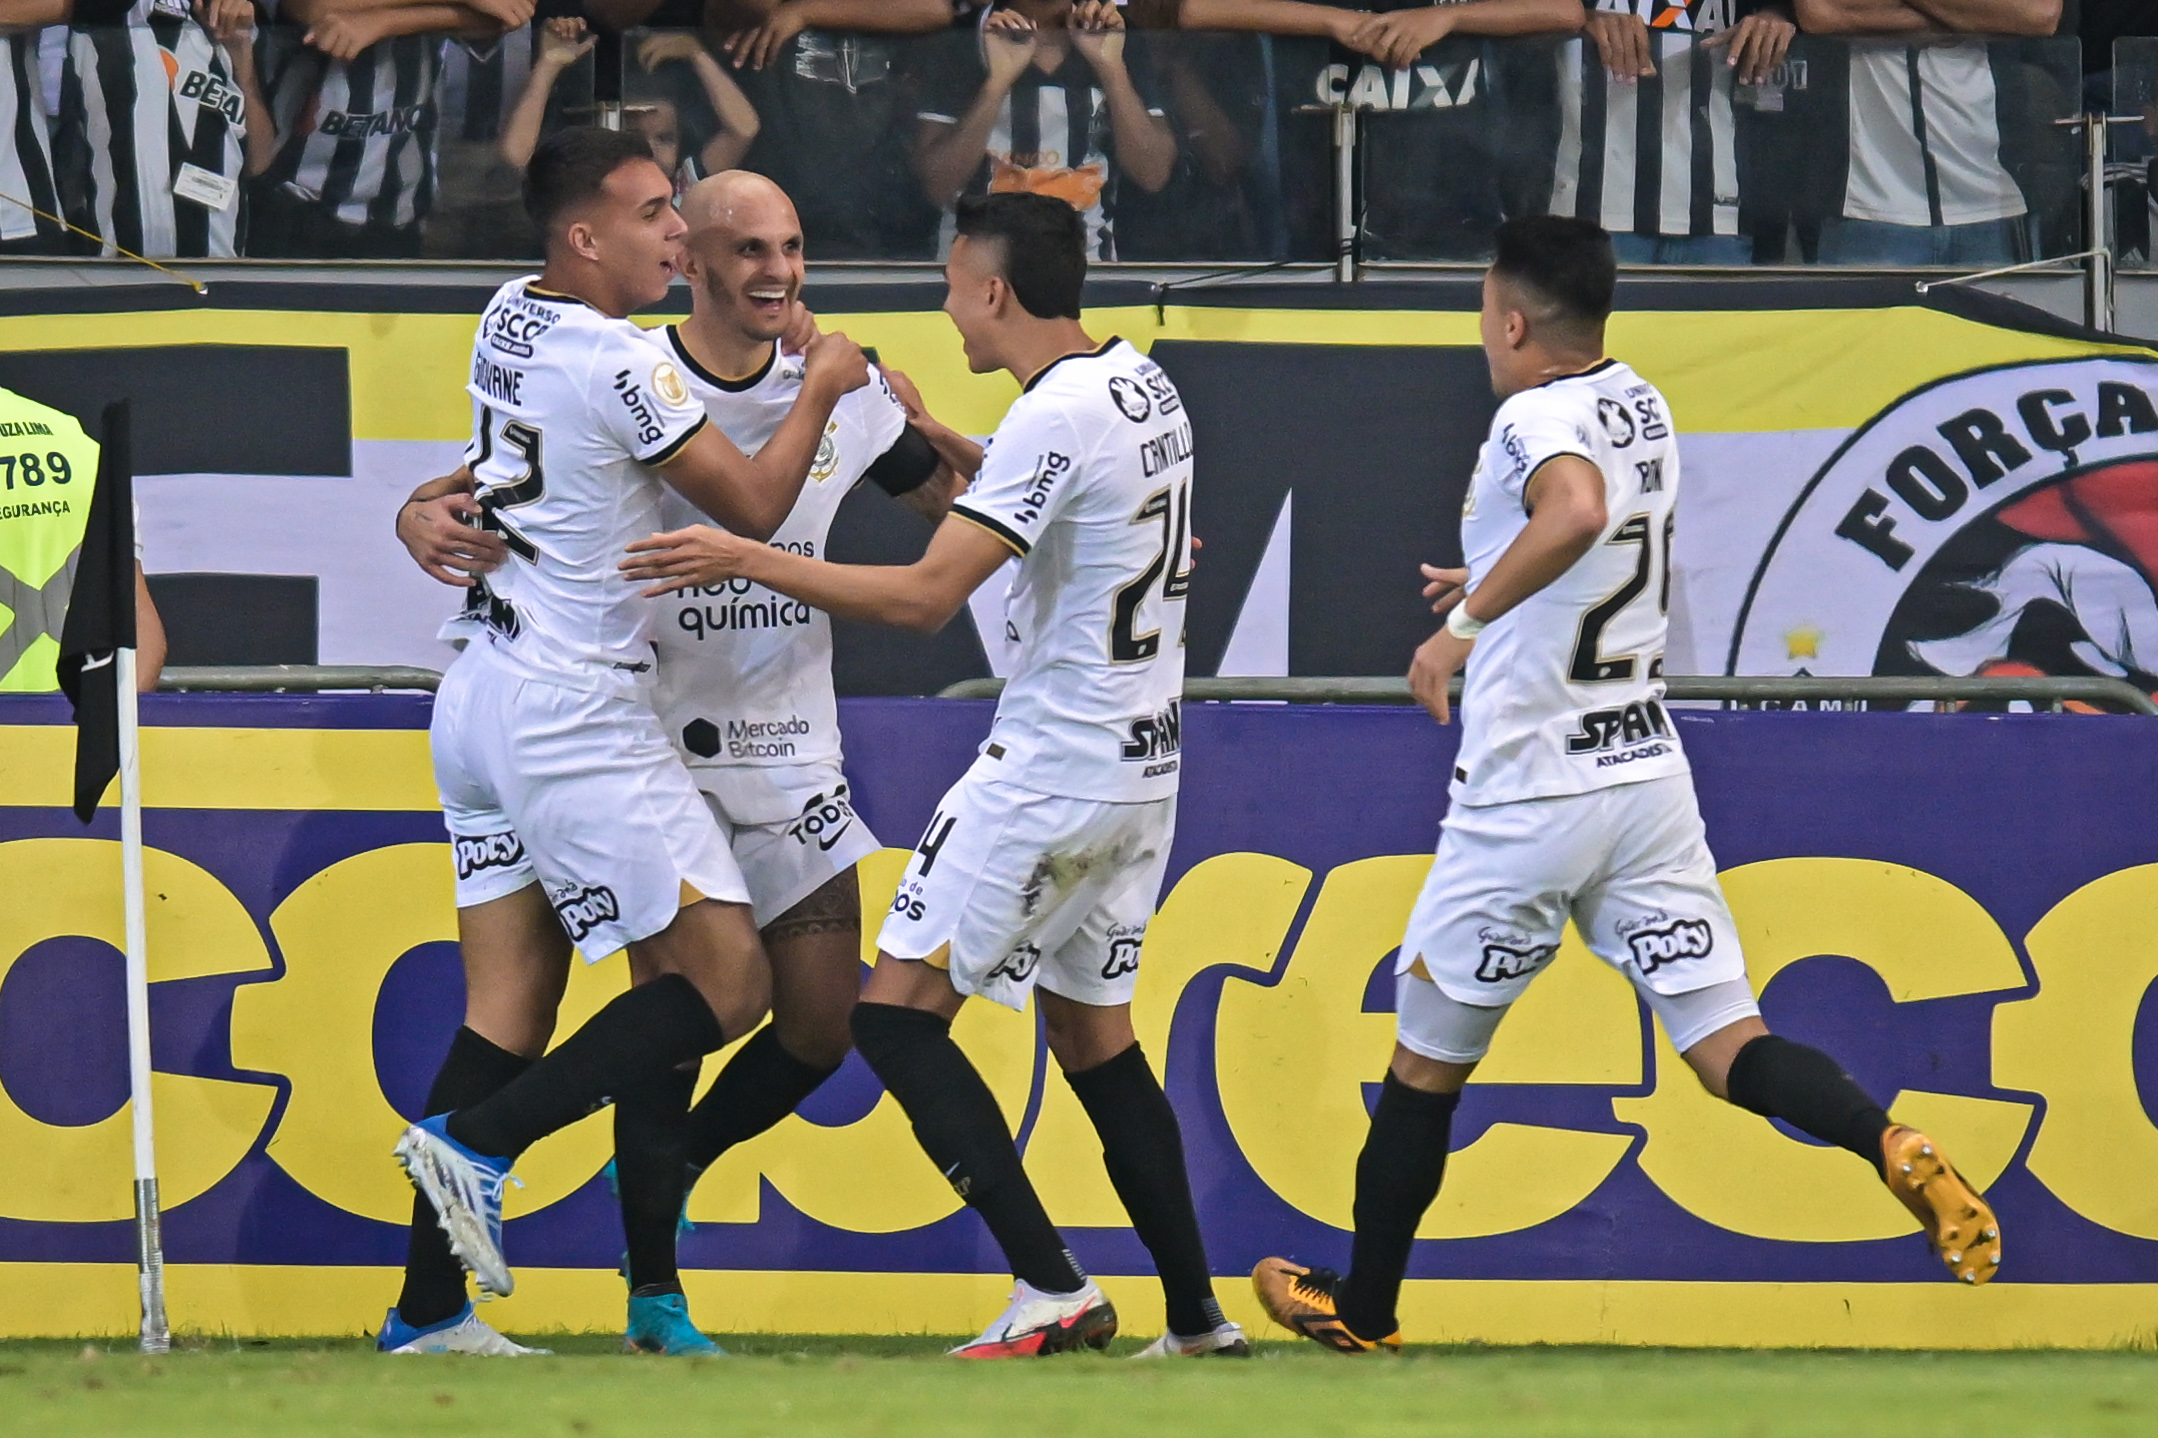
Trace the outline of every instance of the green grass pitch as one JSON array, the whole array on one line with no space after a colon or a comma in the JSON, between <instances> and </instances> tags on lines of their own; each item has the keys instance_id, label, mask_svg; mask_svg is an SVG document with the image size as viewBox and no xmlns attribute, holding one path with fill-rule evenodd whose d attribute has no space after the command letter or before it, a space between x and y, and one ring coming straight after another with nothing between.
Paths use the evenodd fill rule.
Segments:
<instances>
[{"instance_id":1,"label":"green grass pitch","mask_svg":"<svg viewBox=\"0 0 2158 1438\"><path fill-rule=\"evenodd\" d=\"M1113 1354L972 1365L941 1358L945 1340L761 1336L728 1340L736 1357L701 1362L622 1357L608 1338L552 1337L558 1357L526 1360L376 1357L364 1341L246 1342L188 1338L166 1357L146 1358L121 1345L50 1341L0 1343L0 1435L396 1435L727 1436L731 1438L1088 1438L1099 1435L1477 1438L1632 1438L1954 1434L1959 1438L2158 1433L2158 1356L2147 1352L1865 1353L1549 1348L1413 1348L1401 1359L1342 1359L1306 1346L1262 1343L1252 1359L1122 1364L1137 1342L1119 1342Z\"/></svg>"}]
</instances>

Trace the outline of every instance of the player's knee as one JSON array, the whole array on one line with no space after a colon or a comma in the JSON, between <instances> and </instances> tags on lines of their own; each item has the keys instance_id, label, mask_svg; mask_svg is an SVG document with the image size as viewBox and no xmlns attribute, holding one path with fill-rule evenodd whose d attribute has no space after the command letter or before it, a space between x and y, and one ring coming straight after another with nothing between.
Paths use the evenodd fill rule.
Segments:
<instances>
[{"instance_id":1,"label":"player's knee","mask_svg":"<svg viewBox=\"0 0 2158 1438\"><path fill-rule=\"evenodd\" d=\"M809 1015L783 1011L775 1012L774 1021L780 1045L789 1055L805 1065L821 1068L833 1068L842 1063L854 1044L851 1026L851 1006L834 1005Z\"/></svg>"}]
</instances>

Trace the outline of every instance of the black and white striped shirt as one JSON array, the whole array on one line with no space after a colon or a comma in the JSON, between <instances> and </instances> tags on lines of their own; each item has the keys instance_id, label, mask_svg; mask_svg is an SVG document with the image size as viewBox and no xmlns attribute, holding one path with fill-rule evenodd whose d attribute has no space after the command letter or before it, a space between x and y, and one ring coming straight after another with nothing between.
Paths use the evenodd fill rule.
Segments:
<instances>
[{"instance_id":1,"label":"black and white striped shirt","mask_svg":"<svg viewBox=\"0 0 2158 1438\"><path fill-rule=\"evenodd\" d=\"M1589 220L1614 233L1653 236L1737 235L1739 191L1732 74L1727 52L1702 48L1698 40L1732 25L1755 5L1749 0L1595 0L1593 10L1638 15L1648 26L1650 51L1658 73L1626 83L1612 82L1593 40L1572 40L1560 50L1561 130L1554 177L1551 212Z\"/></svg>"},{"instance_id":2,"label":"black and white striped shirt","mask_svg":"<svg viewBox=\"0 0 2158 1438\"><path fill-rule=\"evenodd\" d=\"M409 228L431 211L435 187L438 98L446 41L438 35L403 36L380 41L345 63L300 44L298 30L281 26L265 68L268 101L283 143L267 177L304 200L319 205L347 224Z\"/></svg>"},{"instance_id":3,"label":"black and white striped shirt","mask_svg":"<svg viewBox=\"0 0 2158 1438\"><path fill-rule=\"evenodd\" d=\"M69 195L70 221L100 236L106 256L122 247L148 257L228 257L238 253L245 108L226 53L192 17L185 0L137 0L130 5L77 0L62 83L59 141L62 190Z\"/></svg>"},{"instance_id":4,"label":"black and white striped shirt","mask_svg":"<svg viewBox=\"0 0 2158 1438\"><path fill-rule=\"evenodd\" d=\"M48 121L39 64L36 32L0 36L0 137L0 196L17 195L48 215L61 212L54 179ZM57 244L62 232L57 224L0 197L0 244L38 239Z\"/></svg>"},{"instance_id":5,"label":"black and white striped shirt","mask_svg":"<svg viewBox=\"0 0 2158 1438\"><path fill-rule=\"evenodd\" d=\"M514 31L488 43L451 38L443 53L443 67L438 92L441 138L446 141L493 144L529 80L538 33L535 27Z\"/></svg>"}]
</instances>

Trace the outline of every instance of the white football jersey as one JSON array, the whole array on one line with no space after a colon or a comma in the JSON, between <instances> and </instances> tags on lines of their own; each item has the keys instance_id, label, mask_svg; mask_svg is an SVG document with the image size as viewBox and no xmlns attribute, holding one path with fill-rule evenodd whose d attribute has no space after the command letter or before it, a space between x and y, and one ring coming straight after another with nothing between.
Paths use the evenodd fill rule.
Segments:
<instances>
[{"instance_id":1,"label":"white football jersey","mask_svg":"<svg viewBox=\"0 0 2158 1438\"><path fill-rule=\"evenodd\" d=\"M483 526L503 537L511 557L470 591L465 611L445 627L441 637L456 642L483 635L496 652L541 678L587 688L632 684L652 668L651 632L655 605L617 568L629 543L659 530L662 483L654 467L677 453L707 421L680 371L627 320L611 318L580 300L539 290L531 276L503 286L488 304L474 342L468 391L474 402L474 437L465 457L478 482Z\"/></svg>"},{"instance_id":2,"label":"white football jersey","mask_svg":"<svg viewBox=\"0 0 2158 1438\"><path fill-rule=\"evenodd\" d=\"M1495 415L1464 504L1461 541L1473 591L1525 527L1527 481L1548 459L1569 454L1589 459L1604 476L1608 523L1604 536L1560 578L1484 628L1470 656L1461 707L1464 729L1452 790L1453 802L1477 805L1572 794L1689 771L1687 761L1662 703L1672 532L1679 477L1679 451L1664 398L1625 364L1608 359L1582 374L1557 379L1507 398Z\"/></svg>"},{"instance_id":3,"label":"white football jersey","mask_svg":"<svg viewBox=\"0 0 2158 1438\"><path fill-rule=\"evenodd\" d=\"M989 442L980 475L951 512L996 534L1021 558L1007 603L1007 638L1017 645L1017 658L982 753L996 763L992 777L1046 795L1116 802L1152 801L1175 795L1179 782L1185 615L1191 576L1192 429L1177 391L1161 367L1114 337L1094 352L1066 356L1032 378Z\"/></svg>"},{"instance_id":4,"label":"white football jersey","mask_svg":"<svg viewBox=\"0 0 2158 1438\"><path fill-rule=\"evenodd\" d=\"M841 759L828 614L739 577L714 586L676 591L661 600L654 641L660 658L656 704L662 721L707 791L719 798L729 819L738 824L779 823L799 816L803 771L828 770ZM792 552L820 559L839 504L872 464L898 440L906 426L905 409L873 366L871 384L846 394L835 407L793 510L767 542ZM740 382L725 381L699 367L671 327L646 333L686 375L692 397L744 454L757 454L777 430L801 392L803 357L776 353L760 373ZM709 521L671 489L662 500L661 521L670 529Z\"/></svg>"}]
</instances>

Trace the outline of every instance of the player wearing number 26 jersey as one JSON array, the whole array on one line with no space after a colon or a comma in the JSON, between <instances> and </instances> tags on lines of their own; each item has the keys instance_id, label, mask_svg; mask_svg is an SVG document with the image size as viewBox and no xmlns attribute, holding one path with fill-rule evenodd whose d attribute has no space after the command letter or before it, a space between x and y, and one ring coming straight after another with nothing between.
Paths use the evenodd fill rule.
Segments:
<instances>
[{"instance_id":1,"label":"player wearing number 26 jersey","mask_svg":"<svg viewBox=\"0 0 2158 1438\"><path fill-rule=\"evenodd\" d=\"M1569 921L1594 955L1625 973L1710 1093L1867 1159L1922 1225L1952 1272L1966 1283L1987 1281L2000 1263L1993 1214L1920 1132L1897 1124L1825 1054L1767 1032L1750 984L1736 926L1720 888L1677 731L1662 702L1671 541L1681 473L1670 413L1656 388L1602 351L1617 278L1609 236L1584 220L1545 215L1502 225L1485 285L1480 332L1501 401L1462 511L1463 570L1427 570L1447 624L1419 649L1409 677L1416 696L1446 723L1446 681L1465 664L1464 729L1437 855L1408 923L1397 961L1397 1044L1356 1169L1355 1241L1347 1274L1268 1258L1252 1274L1259 1298L1276 1321L1344 1354L1401 1344L1397 1300L1417 1227L1441 1187L1455 1105L1511 1004L1557 955ZM1735 1164L1733 1183L1761 1182Z\"/></svg>"}]
</instances>

